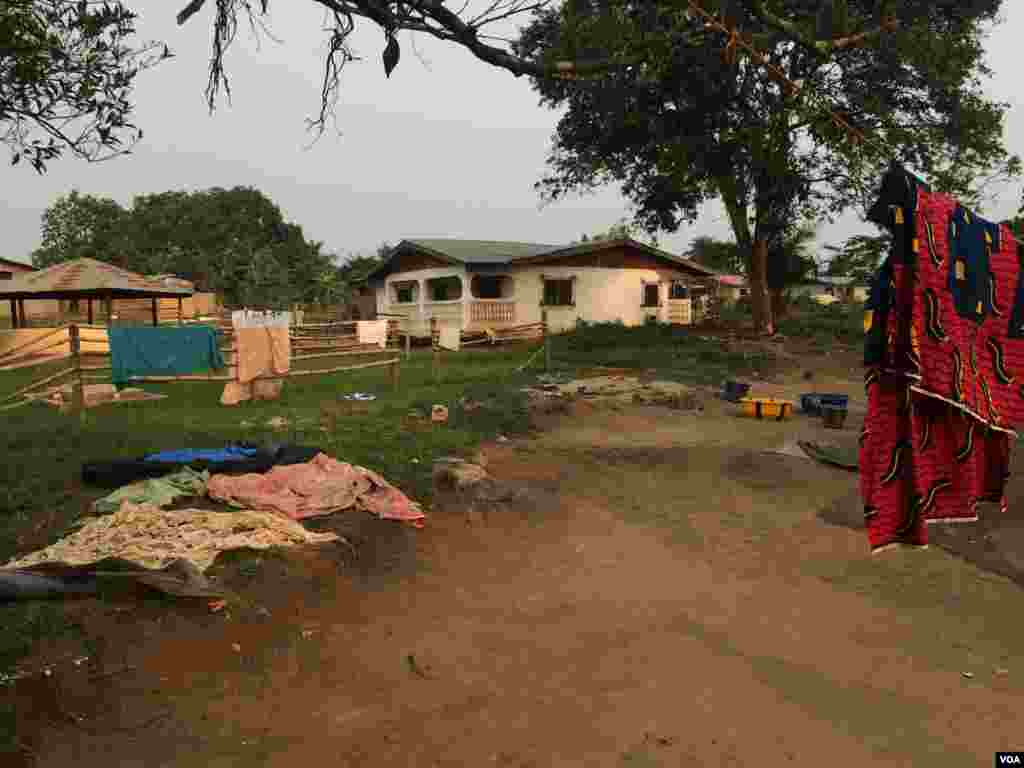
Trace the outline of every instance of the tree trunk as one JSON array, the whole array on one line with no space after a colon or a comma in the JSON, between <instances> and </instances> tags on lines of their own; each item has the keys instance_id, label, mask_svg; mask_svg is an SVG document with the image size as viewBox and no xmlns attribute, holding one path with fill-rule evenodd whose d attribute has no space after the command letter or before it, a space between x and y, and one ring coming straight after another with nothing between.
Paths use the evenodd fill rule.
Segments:
<instances>
[{"instance_id":1,"label":"tree trunk","mask_svg":"<svg viewBox=\"0 0 1024 768\"><path fill-rule=\"evenodd\" d=\"M787 315L788 304L787 303L784 289L774 289L770 291L772 319L776 323Z\"/></svg>"},{"instance_id":2,"label":"tree trunk","mask_svg":"<svg viewBox=\"0 0 1024 768\"><path fill-rule=\"evenodd\" d=\"M750 295L755 333L770 335L774 333L772 306L767 287L767 241L762 238L754 240L751 256L751 267L749 276L750 288Z\"/></svg>"}]
</instances>

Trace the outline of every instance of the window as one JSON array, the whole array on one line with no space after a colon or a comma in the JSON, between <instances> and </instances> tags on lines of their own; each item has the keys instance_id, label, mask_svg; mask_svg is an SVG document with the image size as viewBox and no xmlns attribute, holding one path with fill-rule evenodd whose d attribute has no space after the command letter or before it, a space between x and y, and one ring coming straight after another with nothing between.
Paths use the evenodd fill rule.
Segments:
<instances>
[{"instance_id":1,"label":"window","mask_svg":"<svg viewBox=\"0 0 1024 768\"><path fill-rule=\"evenodd\" d=\"M512 281L510 277L504 275L488 276L479 275L473 277L471 285L473 296L480 299L499 299L511 297L512 291Z\"/></svg>"},{"instance_id":2,"label":"window","mask_svg":"<svg viewBox=\"0 0 1024 768\"><path fill-rule=\"evenodd\" d=\"M428 281L428 292L431 301L437 302L450 301L456 301L462 299L462 282L460 278L456 276L437 278Z\"/></svg>"},{"instance_id":3,"label":"window","mask_svg":"<svg viewBox=\"0 0 1024 768\"><path fill-rule=\"evenodd\" d=\"M686 285L678 281L672 283L670 289L670 294L669 298L672 300L680 300L690 298L690 291Z\"/></svg>"},{"instance_id":4,"label":"window","mask_svg":"<svg viewBox=\"0 0 1024 768\"><path fill-rule=\"evenodd\" d=\"M393 302L399 304L407 304L416 303L417 299L417 284L413 282L397 283L392 284Z\"/></svg>"},{"instance_id":5,"label":"window","mask_svg":"<svg viewBox=\"0 0 1024 768\"><path fill-rule=\"evenodd\" d=\"M544 279L543 306L573 306L573 283L572 279Z\"/></svg>"},{"instance_id":6,"label":"window","mask_svg":"<svg viewBox=\"0 0 1024 768\"><path fill-rule=\"evenodd\" d=\"M659 306L659 285L656 283L644 283L643 288L642 307L653 308Z\"/></svg>"},{"instance_id":7,"label":"window","mask_svg":"<svg viewBox=\"0 0 1024 768\"><path fill-rule=\"evenodd\" d=\"M0 271L0 280L9 280L13 279L13 272L9 271Z\"/></svg>"}]
</instances>

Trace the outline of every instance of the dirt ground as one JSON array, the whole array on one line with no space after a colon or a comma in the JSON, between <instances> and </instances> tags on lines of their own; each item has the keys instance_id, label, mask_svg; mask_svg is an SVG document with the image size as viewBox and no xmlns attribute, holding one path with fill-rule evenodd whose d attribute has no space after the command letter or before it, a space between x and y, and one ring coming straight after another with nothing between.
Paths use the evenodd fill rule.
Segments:
<instances>
[{"instance_id":1,"label":"dirt ground","mask_svg":"<svg viewBox=\"0 0 1024 768\"><path fill-rule=\"evenodd\" d=\"M736 418L730 405L708 398L703 412L577 402L533 439L487 446L488 468L508 492L503 500L469 509L463 498L442 497L423 531L353 518L334 521L353 547L327 546L224 568L229 583L252 602L218 615L179 603L112 604L85 602L73 606L95 646L87 661L54 663L52 675L22 679L15 687L19 732L29 764L48 767L171 766L591 766L988 765L997 750L1024 749L1024 666L1018 662L1024 619L1023 567L1024 485L1011 481L1011 517L936 535L938 547L870 556L865 532L852 526L857 474L766 452L797 436L856 440L864 405L859 371L832 358L816 366L810 383L797 368L761 389L789 397L810 390L847 392L856 398L847 427L838 434L802 417L781 424ZM39 659L60 657L58 647L40 650Z\"/></svg>"}]
</instances>

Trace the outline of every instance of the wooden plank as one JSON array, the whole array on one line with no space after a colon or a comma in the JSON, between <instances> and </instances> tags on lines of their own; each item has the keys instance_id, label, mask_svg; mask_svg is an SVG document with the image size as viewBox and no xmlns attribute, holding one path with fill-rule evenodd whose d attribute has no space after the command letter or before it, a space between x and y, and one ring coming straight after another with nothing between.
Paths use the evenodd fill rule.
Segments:
<instances>
[{"instance_id":1,"label":"wooden plank","mask_svg":"<svg viewBox=\"0 0 1024 768\"><path fill-rule=\"evenodd\" d=\"M42 335L9 350L0 355L0 361L14 356L18 352L30 347L62 331L66 331L69 326L65 325L54 329L50 332Z\"/></svg>"}]
</instances>

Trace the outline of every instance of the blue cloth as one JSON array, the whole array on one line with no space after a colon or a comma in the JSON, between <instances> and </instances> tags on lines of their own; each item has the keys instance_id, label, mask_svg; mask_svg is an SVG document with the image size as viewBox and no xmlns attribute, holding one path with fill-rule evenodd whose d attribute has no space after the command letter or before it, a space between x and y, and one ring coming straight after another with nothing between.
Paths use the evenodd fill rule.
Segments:
<instances>
[{"instance_id":1,"label":"blue cloth","mask_svg":"<svg viewBox=\"0 0 1024 768\"><path fill-rule=\"evenodd\" d=\"M216 449L188 449L170 450L147 455L142 459L147 462L153 462L183 464L187 464L194 461L221 462L237 461L254 456L258 453L258 449L254 448L231 445L224 448Z\"/></svg>"},{"instance_id":2,"label":"blue cloth","mask_svg":"<svg viewBox=\"0 0 1024 768\"><path fill-rule=\"evenodd\" d=\"M178 375L226 367L219 348L215 329L209 326L193 325L187 326L153 327L110 327L108 333L112 364L112 382L116 385L127 383L132 376L161 375Z\"/></svg>"}]
</instances>

